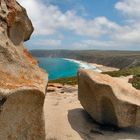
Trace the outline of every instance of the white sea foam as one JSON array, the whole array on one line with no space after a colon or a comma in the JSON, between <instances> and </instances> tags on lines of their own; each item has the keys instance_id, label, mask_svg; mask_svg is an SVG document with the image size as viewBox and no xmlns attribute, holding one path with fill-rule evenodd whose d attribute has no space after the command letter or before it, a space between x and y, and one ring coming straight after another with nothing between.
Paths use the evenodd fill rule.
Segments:
<instances>
[{"instance_id":1,"label":"white sea foam","mask_svg":"<svg viewBox=\"0 0 140 140\"><path fill-rule=\"evenodd\" d=\"M75 63L79 64L80 68L92 70L100 73L103 72L95 66L89 63L85 62L72 59L62 58L64 59Z\"/></svg>"}]
</instances>

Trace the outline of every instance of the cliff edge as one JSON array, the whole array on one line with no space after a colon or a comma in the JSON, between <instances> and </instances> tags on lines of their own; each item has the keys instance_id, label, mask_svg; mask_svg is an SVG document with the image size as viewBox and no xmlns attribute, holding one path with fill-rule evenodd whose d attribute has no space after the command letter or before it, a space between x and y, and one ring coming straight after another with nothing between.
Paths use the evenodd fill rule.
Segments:
<instances>
[{"instance_id":1,"label":"cliff edge","mask_svg":"<svg viewBox=\"0 0 140 140\"><path fill-rule=\"evenodd\" d=\"M29 39L33 31L33 27L31 22L27 15L26 10L21 6L14 0L0 0L0 125L0 139L7 140L23 139L28 139L41 140L45 139L43 116L43 107L46 89L48 79L48 75L38 66L37 62L24 47L23 42Z\"/></svg>"}]
</instances>

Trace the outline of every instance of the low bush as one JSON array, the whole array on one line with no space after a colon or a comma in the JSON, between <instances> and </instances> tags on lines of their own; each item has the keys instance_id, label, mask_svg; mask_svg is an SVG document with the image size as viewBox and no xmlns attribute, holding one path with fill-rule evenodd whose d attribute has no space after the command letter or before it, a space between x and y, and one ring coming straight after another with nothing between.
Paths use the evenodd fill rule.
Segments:
<instances>
[{"instance_id":1,"label":"low bush","mask_svg":"<svg viewBox=\"0 0 140 140\"><path fill-rule=\"evenodd\" d=\"M140 89L140 67L134 67L132 68L128 68L122 69L118 71L106 72L102 72L105 74L107 74L113 77L127 76L132 75L133 75L133 78L131 82L134 88L135 86L136 89Z\"/></svg>"},{"instance_id":2,"label":"low bush","mask_svg":"<svg viewBox=\"0 0 140 140\"><path fill-rule=\"evenodd\" d=\"M77 85L78 84L78 80L76 76L74 77L62 78L54 80L50 80L49 83L59 83L63 85L67 84L70 85Z\"/></svg>"}]
</instances>

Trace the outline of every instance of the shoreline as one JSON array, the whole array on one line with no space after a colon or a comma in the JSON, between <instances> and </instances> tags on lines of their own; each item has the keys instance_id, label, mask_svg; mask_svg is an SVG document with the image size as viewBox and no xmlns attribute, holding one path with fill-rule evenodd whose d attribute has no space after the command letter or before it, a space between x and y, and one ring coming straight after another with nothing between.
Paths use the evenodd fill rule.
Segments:
<instances>
[{"instance_id":1,"label":"shoreline","mask_svg":"<svg viewBox=\"0 0 140 140\"><path fill-rule=\"evenodd\" d=\"M78 64L80 68L88 69L101 73L102 71L95 66L87 62L79 60L71 59L69 59L65 58L67 59L63 58L65 60L67 60Z\"/></svg>"},{"instance_id":2,"label":"shoreline","mask_svg":"<svg viewBox=\"0 0 140 140\"><path fill-rule=\"evenodd\" d=\"M78 64L79 64L79 65L81 68L93 70L93 71L101 73L102 72L114 71L118 71L120 69L117 68L106 66L99 64L95 63L91 63L84 61L72 59L62 58L63 59L74 62Z\"/></svg>"},{"instance_id":3,"label":"shoreline","mask_svg":"<svg viewBox=\"0 0 140 140\"><path fill-rule=\"evenodd\" d=\"M99 64L94 63L90 63L95 66L103 72L116 71L121 70L119 68L111 67Z\"/></svg>"}]
</instances>

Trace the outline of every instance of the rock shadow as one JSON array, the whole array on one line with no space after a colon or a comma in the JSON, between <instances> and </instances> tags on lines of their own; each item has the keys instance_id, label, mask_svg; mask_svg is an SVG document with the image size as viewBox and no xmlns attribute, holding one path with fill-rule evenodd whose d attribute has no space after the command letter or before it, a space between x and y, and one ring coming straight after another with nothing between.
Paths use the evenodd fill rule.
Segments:
<instances>
[{"instance_id":1,"label":"rock shadow","mask_svg":"<svg viewBox=\"0 0 140 140\"><path fill-rule=\"evenodd\" d=\"M132 139L139 140L140 138L140 127L126 128L121 129L119 128L109 126L105 125L101 125L92 119L88 113L83 109L81 108L76 108L78 109L73 109L68 111L68 120L73 130L75 130L80 136L83 140L116 140L123 139L121 140Z\"/></svg>"}]
</instances>

